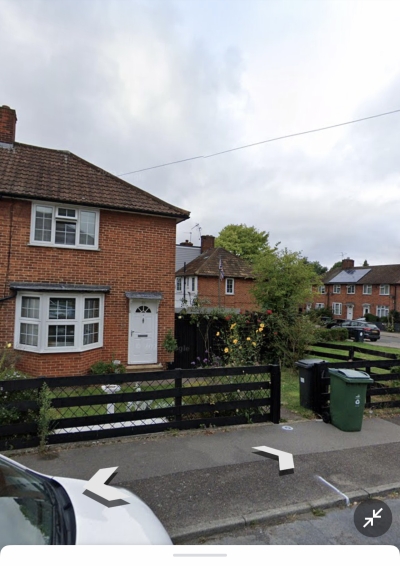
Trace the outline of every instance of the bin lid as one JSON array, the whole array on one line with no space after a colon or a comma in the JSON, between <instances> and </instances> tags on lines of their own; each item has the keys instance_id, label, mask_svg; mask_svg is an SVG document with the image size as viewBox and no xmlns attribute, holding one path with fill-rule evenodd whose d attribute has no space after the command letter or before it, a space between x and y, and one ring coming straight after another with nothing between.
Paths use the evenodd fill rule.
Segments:
<instances>
[{"instance_id":1,"label":"bin lid","mask_svg":"<svg viewBox=\"0 0 400 566\"><path fill-rule=\"evenodd\" d=\"M298 367L308 368L311 366L321 363L326 363L326 361L322 359L317 359L312 358L308 359L304 359L300 360L294 364Z\"/></svg>"},{"instance_id":2,"label":"bin lid","mask_svg":"<svg viewBox=\"0 0 400 566\"><path fill-rule=\"evenodd\" d=\"M344 368L343 369L329 368L329 374L338 377L347 382L351 383L370 383L374 381L367 372L363 371Z\"/></svg>"}]
</instances>

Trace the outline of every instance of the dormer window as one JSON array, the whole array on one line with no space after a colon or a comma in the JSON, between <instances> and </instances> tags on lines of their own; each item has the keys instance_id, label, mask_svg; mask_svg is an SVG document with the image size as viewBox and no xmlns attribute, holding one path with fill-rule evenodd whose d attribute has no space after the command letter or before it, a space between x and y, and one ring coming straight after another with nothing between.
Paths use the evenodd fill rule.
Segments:
<instances>
[{"instance_id":1,"label":"dormer window","mask_svg":"<svg viewBox=\"0 0 400 566\"><path fill-rule=\"evenodd\" d=\"M60 206L52 204L33 203L32 207L31 228L31 244L38 245L61 247L71 247L85 249L98 249L99 211L80 207Z\"/></svg>"}]
</instances>

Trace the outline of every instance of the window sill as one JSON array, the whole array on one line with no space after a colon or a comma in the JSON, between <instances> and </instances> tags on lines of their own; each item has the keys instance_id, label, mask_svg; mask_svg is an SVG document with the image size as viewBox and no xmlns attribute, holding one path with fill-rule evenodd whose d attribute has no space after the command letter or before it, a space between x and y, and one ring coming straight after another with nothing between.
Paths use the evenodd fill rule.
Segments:
<instances>
[{"instance_id":1,"label":"window sill","mask_svg":"<svg viewBox=\"0 0 400 566\"><path fill-rule=\"evenodd\" d=\"M14 345L14 350L29 352L39 354L55 354L66 353L64 354L71 353L79 353L100 348L104 345L99 343L97 344L80 348L65 348L57 347L44 349L40 349L36 347L34 347L23 345Z\"/></svg>"},{"instance_id":2,"label":"window sill","mask_svg":"<svg viewBox=\"0 0 400 566\"><path fill-rule=\"evenodd\" d=\"M70 249L84 251L101 251L101 248L88 246L87 247L83 246L68 246L64 245L52 244L36 242L31 242L27 244L27 246L32 247L42 247L49 248L66 249Z\"/></svg>"}]
</instances>

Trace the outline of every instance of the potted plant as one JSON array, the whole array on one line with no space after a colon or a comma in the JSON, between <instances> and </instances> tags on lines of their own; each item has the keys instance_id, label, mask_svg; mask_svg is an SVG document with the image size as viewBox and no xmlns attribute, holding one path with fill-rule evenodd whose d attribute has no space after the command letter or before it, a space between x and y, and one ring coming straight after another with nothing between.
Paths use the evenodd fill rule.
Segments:
<instances>
[{"instance_id":1,"label":"potted plant","mask_svg":"<svg viewBox=\"0 0 400 566\"><path fill-rule=\"evenodd\" d=\"M178 346L177 340L174 337L171 329L169 329L166 335L162 344L163 348L170 354L171 354L177 350ZM174 363L175 362L167 362L167 369L173 369Z\"/></svg>"}]
</instances>

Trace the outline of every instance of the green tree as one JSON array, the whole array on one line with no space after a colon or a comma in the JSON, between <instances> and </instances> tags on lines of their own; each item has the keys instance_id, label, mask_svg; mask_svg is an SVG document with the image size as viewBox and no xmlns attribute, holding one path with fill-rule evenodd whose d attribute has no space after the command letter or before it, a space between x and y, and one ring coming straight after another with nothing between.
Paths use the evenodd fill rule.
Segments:
<instances>
[{"instance_id":1,"label":"green tree","mask_svg":"<svg viewBox=\"0 0 400 566\"><path fill-rule=\"evenodd\" d=\"M275 249L263 254L254 266L254 272L256 276L253 292L257 301L267 315L266 330L268 334L268 345L270 354L284 366L290 366L304 355L308 346L316 341L317 335L317 327L310 317L300 313L299 309L309 302L313 302L315 292L313 289L320 285L321 281L312 263L304 261L300 253L285 249L281 251Z\"/></svg>"},{"instance_id":2,"label":"green tree","mask_svg":"<svg viewBox=\"0 0 400 566\"><path fill-rule=\"evenodd\" d=\"M328 268L324 266L321 265L320 262L316 261L310 262L307 257L302 260L307 264L312 266L314 270L318 275L322 275L328 271Z\"/></svg>"},{"instance_id":3,"label":"green tree","mask_svg":"<svg viewBox=\"0 0 400 566\"><path fill-rule=\"evenodd\" d=\"M216 239L216 246L221 247L225 249L239 257L248 261L254 263L259 256L270 249L268 242L269 237L269 233L257 230L254 226L249 227L244 224L230 224L223 228Z\"/></svg>"},{"instance_id":4,"label":"green tree","mask_svg":"<svg viewBox=\"0 0 400 566\"><path fill-rule=\"evenodd\" d=\"M333 265L331 269L334 269L342 266L342 261L339 261L337 262Z\"/></svg>"},{"instance_id":5,"label":"green tree","mask_svg":"<svg viewBox=\"0 0 400 566\"><path fill-rule=\"evenodd\" d=\"M261 307L270 309L277 313L295 312L307 302L312 302L314 294L313 286L321 285L321 281L312 264L304 262L304 259L299 252L292 252L286 249L281 251L272 250L260 256L254 268L256 278L254 286L254 296Z\"/></svg>"},{"instance_id":6,"label":"green tree","mask_svg":"<svg viewBox=\"0 0 400 566\"><path fill-rule=\"evenodd\" d=\"M363 267L368 267L369 265L368 261L366 260L364 260Z\"/></svg>"}]
</instances>

